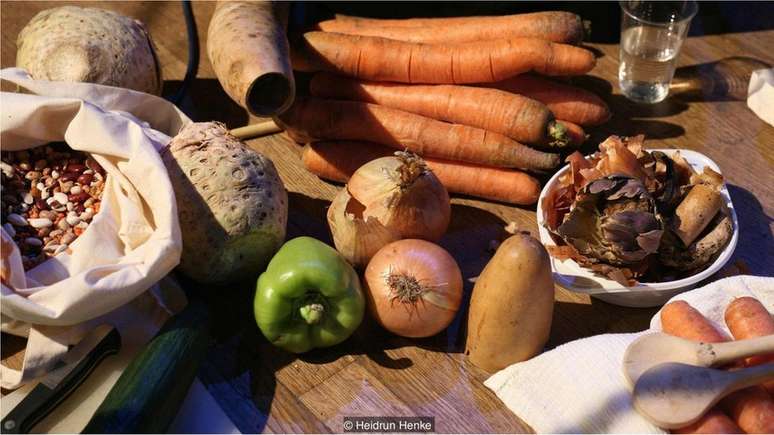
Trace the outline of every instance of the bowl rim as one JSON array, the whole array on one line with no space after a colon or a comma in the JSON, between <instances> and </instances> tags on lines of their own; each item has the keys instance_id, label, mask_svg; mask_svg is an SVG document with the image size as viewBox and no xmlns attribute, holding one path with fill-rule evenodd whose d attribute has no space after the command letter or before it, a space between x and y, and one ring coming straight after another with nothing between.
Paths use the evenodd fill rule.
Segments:
<instances>
[{"instance_id":1,"label":"bowl rim","mask_svg":"<svg viewBox=\"0 0 774 435\"><path fill-rule=\"evenodd\" d=\"M672 281L658 282L639 282L634 286L624 286L614 281L596 274L578 264L573 259L559 260L550 255L552 269L555 281L562 286L572 291L579 293L594 294L635 292L659 290L673 290L690 286L709 277L725 265L731 257L736 247L739 236L739 226L736 212L730 197L725 179L720 192L730 213L733 227L732 237L728 244L711 265L695 275ZM539 196L536 211L536 217L541 242L547 246L556 246L548 230L544 225L545 221L542 205L543 200L558 181L558 178L569 170L569 163L555 173L544 186ZM692 167L702 169L706 166L722 174L719 167L712 159L701 153L688 149L666 148L645 149L649 152L660 151L670 156L678 151ZM574 269L578 272L577 276L597 282L600 287L581 287L573 285L573 277L568 277L557 268L555 262L561 262L563 266Z\"/></svg>"}]
</instances>

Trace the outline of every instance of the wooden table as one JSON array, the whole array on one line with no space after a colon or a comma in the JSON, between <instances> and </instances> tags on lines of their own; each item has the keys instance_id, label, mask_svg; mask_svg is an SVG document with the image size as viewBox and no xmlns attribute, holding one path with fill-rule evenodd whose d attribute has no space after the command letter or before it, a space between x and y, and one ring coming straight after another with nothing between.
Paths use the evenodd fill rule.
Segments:
<instances>
[{"instance_id":1,"label":"wooden table","mask_svg":"<svg viewBox=\"0 0 774 435\"><path fill-rule=\"evenodd\" d=\"M438 432L520 432L532 429L507 409L482 383L490 375L468 363L462 353L467 303L448 331L428 340L407 340L387 334L368 320L347 343L297 358L271 347L256 329L251 312L251 283L218 295L212 306L216 313L218 341L198 375L242 432L341 432L344 416L400 415L434 416ZM774 129L755 116L743 102L747 86L746 77L731 83L730 92L708 92L671 98L654 106L635 105L622 97L616 83L618 45L593 45L600 57L593 73L579 82L605 96L615 117L606 125L592 131L591 149L609 134L647 134L647 147L692 149L705 154L721 166L741 223L740 239L732 263L739 262L737 269L758 275L774 276L774 241L772 235L774 208ZM476 276L491 255L489 241L502 239L505 225L513 221L522 229L537 232L534 207L517 207L465 198L453 198L452 223L441 243L458 260L466 280ZM298 146L281 134L249 141L249 145L272 158L289 192L289 237L306 234L331 243L325 219L326 208L339 187L319 180L301 167ZM606 332L630 332L645 329L656 309L634 309L615 306L558 288L549 348L578 338ZM678 75L711 79L713 63L745 56L751 62L774 65L770 49L774 44L774 30L688 38L680 55ZM182 15L178 3L124 2L99 5L136 17L146 23L158 49L167 92L177 87L185 72L187 49ZM198 1L194 5L201 47L201 61L198 78L182 107L195 120L220 120L234 128L254 121L220 89L206 54L206 31L214 4ZM16 34L37 11L63 4L50 2L2 3L2 67L14 66ZM473 284L466 283L466 301Z\"/></svg>"}]
</instances>

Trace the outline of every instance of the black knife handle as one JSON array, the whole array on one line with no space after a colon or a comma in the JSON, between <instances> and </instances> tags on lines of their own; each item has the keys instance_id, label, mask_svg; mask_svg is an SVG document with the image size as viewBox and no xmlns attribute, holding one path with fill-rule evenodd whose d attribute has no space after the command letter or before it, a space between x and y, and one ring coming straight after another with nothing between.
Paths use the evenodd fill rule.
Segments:
<instances>
[{"instance_id":1,"label":"black knife handle","mask_svg":"<svg viewBox=\"0 0 774 435\"><path fill-rule=\"evenodd\" d=\"M4 434L16 434L29 433L33 427L76 389L105 357L118 353L121 346L121 338L119 332L114 328L98 343L56 387L52 389L40 383L0 422L0 431Z\"/></svg>"}]
</instances>

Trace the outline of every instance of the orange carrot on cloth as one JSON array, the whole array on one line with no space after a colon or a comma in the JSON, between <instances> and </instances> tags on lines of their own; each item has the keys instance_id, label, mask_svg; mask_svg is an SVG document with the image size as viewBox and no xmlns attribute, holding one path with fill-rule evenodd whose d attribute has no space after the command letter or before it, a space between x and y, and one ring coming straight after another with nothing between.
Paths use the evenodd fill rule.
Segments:
<instances>
[{"instance_id":1,"label":"orange carrot on cloth","mask_svg":"<svg viewBox=\"0 0 774 435\"><path fill-rule=\"evenodd\" d=\"M740 297L732 301L726 309L724 317L728 327L735 339L746 339L759 337L774 334L774 319L771 314L761 302L754 298L750 297ZM744 363L749 366L774 361L774 354L763 355L747 358ZM774 395L774 381L769 381L763 385L771 395Z\"/></svg>"},{"instance_id":2,"label":"orange carrot on cloth","mask_svg":"<svg viewBox=\"0 0 774 435\"><path fill-rule=\"evenodd\" d=\"M726 396L721 402L721 407L743 431L750 433L774 433L774 403L766 390L757 386L743 389ZM661 319L663 331L668 334L696 341L711 342L720 342L729 340L726 336L715 328L701 313L683 301L675 301L666 305L661 312ZM698 424L703 426L706 415L699 420Z\"/></svg>"}]
</instances>

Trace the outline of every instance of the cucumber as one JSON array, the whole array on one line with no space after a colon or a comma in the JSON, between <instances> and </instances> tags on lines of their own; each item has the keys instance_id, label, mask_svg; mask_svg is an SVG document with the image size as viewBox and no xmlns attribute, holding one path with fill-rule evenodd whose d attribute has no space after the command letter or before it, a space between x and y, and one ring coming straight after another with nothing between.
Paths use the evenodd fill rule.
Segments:
<instances>
[{"instance_id":1,"label":"cucumber","mask_svg":"<svg viewBox=\"0 0 774 435\"><path fill-rule=\"evenodd\" d=\"M120 377L85 428L82 433L166 433L177 413L196 375L200 362L204 357L210 342L208 311L199 297L194 297L184 310L168 320L160 331L130 364Z\"/></svg>"}]
</instances>

